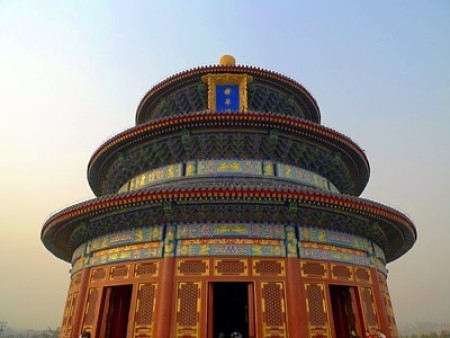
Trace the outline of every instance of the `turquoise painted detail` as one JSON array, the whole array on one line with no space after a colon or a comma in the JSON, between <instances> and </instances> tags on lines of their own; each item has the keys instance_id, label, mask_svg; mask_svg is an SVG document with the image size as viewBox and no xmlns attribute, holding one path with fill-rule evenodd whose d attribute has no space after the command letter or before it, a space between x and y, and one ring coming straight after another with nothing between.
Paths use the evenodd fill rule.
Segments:
<instances>
[{"instance_id":1,"label":"turquoise painted detail","mask_svg":"<svg viewBox=\"0 0 450 338\"><path fill-rule=\"evenodd\" d=\"M364 238L346 233L316 227L278 224L228 223L198 223L194 224L170 224L163 226L149 226L113 233L93 239L82 245L75 250L72 259L72 273L79 271L84 267L88 267L124 261L165 257L212 256L274 257L296 257L346 263L364 266L372 266L382 273L387 274L384 253L380 247Z\"/></svg>"},{"instance_id":2,"label":"turquoise painted detail","mask_svg":"<svg viewBox=\"0 0 450 338\"><path fill-rule=\"evenodd\" d=\"M285 231L286 229L286 240L287 256L290 257L298 257L298 253L297 246L298 242L296 237L295 230L294 226L286 226Z\"/></svg>"},{"instance_id":3,"label":"turquoise painted detail","mask_svg":"<svg viewBox=\"0 0 450 338\"><path fill-rule=\"evenodd\" d=\"M177 239L204 238L242 238L265 239L285 239L285 233L284 226L279 224L246 224L242 223L238 224L230 223L205 223L201 224L179 224L177 230Z\"/></svg>"},{"instance_id":4,"label":"turquoise painted detail","mask_svg":"<svg viewBox=\"0 0 450 338\"><path fill-rule=\"evenodd\" d=\"M153 248L139 249L121 250L117 252L113 252L97 257L90 257L88 266L94 266L124 261L134 260L138 260L162 257L162 244L160 244L159 247Z\"/></svg>"},{"instance_id":5,"label":"turquoise painted detail","mask_svg":"<svg viewBox=\"0 0 450 338\"><path fill-rule=\"evenodd\" d=\"M268 257L286 257L286 250L282 241L278 241L277 245L242 244L229 243L219 244L184 244L178 245L176 254L178 257L193 256L242 256L246 257L250 256L259 257L257 256Z\"/></svg>"},{"instance_id":6,"label":"turquoise painted detail","mask_svg":"<svg viewBox=\"0 0 450 338\"><path fill-rule=\"evenodd\" d=\"M303 226L299 226L299 241L321 243L333 245L341 247L350 248L360 250L367 252L371 252L372 250L371 242L365 238L350 234L316 227Z\"/></svg>"},{"instance_id":7,"label":"turquoise painted detail","mask_svg":"<svg viewBox=\"0 0 450 338\"><path fill-rule=\"evenodd\" d=\"M374 253L375 257L379 258L385 265L386 261L386 260L384 252L377 244L373 243L373 245Z\"/></svg>"},{"instance_id":8,"label":"turquoise painted detail","mask_svg":"<svg viewBox=\"0 0 450 338\"><path fill-rule=\"evenodd\" d=\"M385 264L384 253L380 247L366 239L362 237L346 233L308 226L298 226L299 239L298 246L300 258L321 260L348 263L357 265L368 266L366 267L374 266L377 270L386 275L387 271Z\"/></svg>"},{"instance_id":9,"label":"turquoise painted detail","mask_svg":"<svg viewBox=\"0 0 450 338\"><path fill-rule=\"evenodd\" d=\"M340 193L335 186L327 179L313 172L300 168L284 164L268 161L246 160L195 160L180 164L175 164L148 171L133 178L121 187L118 192L125 192L143 188L175 178L208 175L245 175L272 177L277 177L294 181L309 186L337 193Z\"/></svg>"},{"instance_id":10,"label":"turquoise painted detail","mask_svg":"<svg viewBox=\"0 0 450 338\"><path fill-rule=\"evenodd\" d=\"M262 161L253 161L249 160L245 161L241 160L204 160L198 161L197 168L197 175L214 174L231 174L254 175L262 175Z\"/></svg>"},{"instance_id":11,"label":"turquoise painted detail","mask_svg":"<svg viewBox=\"0 0 450 338\"><path fill-rule=\"evenodd\" d=\"M275 176L274 168L274 164L272 162L268 161L263 161L263 175L266 176Z\"/></svg>"},{"instance_id":12,"label":"turquoise painted detail","mask_svg":"<svg viewBox=\"0 0 450 338\"><path fill-rule=\"evenodd\" d=\"M388 271L384 262L380 261L378 258L374 257L370 257L370 262L372 266L373 266L380 272L387 277Z\"/></svg>"},{"instance_id":13,"label":"turquoise painted detail","mask_svg":"<svg viewBox=\"0 0 450 338\"><path fill-rule=\"evenodd\" d=\"M166 166L146 172L137 176L133 178L119 189L118 193L139 189L174 178L178 178L182 176L182 164L180 163Z\"/></svg>"},{"instance_id":14,"label":"turquoise painted detail","mask_svg":"<svg viewBox=\"0 0 450 338\"><path fill-rule=\"evenodd\" d=\"M76 249L74 251L72 257L72 264L83 256L85 256L87 251L87 247L88 247L87 243L85 243L81 245Z\"/></svg>"},{"instance_id":15,"label":"turquoise painted detail","mask_svg":"<svg viewBox=\"0 0 450 338\"><path fill-rule=\"evenodd\" d=\"M348 253L340 251L323 249L309 248L310 247L304 248L300 243L299 248L300 258L311 259L316 259L330 261L341 262L359 265L366 266L370 266L370 260L368 256L361 256Z\"/></svg>"},{"instance_id":16,"label":"turquoise painted detail","mask_svg":"<svg viewBox=\"0 0 450 338\"><path fill-rule=\"evenodd\" d=\"M146 242L161 241L163 237L162 226L153 226L149 227L144 227L113 233L103 236L99 237L88 242L89 244L89 252L92 252L107 248L111 248L118 247L130 244L141 243Z\"/></svg>"},{"instance_id":17,"label":"turquoise painted detail","mask_svg":"<svg viewBox=\"0 0 450 338\"><path fill-rule=\"evenodd\" d=\"M176 238L176 225L167 225L166 228L164 243L164 257L170 257L175 256Z\"/></svg>"},{"instance_id":18,"label":"turquoise painted detail","mask_svg":"<svg viewBox=\"0 0 450 338\"><path fill-rule=\"evenodd\" d=\"M287 178L303 184L310 185L334 192L338 193L339 192L335 186L325 178L313 172L297 167L280 163L276 164L277 177Z\"/></svg>"}]
</instances>

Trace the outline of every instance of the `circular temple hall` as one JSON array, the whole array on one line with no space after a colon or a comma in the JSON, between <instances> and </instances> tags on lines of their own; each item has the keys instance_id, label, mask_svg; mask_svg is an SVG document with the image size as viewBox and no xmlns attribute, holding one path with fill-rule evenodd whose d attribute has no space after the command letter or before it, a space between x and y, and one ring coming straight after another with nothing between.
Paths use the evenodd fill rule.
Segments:
<instances>
[{"instance_id":1,"label":"circular temple hall","mask_svg":"<svg viewBox=\"0 0 450 338\"><path fill-rule=\"evenodd\" d=\"M227 338L232 336L248 338L311 337L349 338L352 329L362 338L367 330L380 330L390 337L398 336L387 284L387 264L402 256L413 246L417 236L414 224L406 215L388 206L359 197L369 180L369 162L363 150L348 137L321 124L320 110L313 96L298 82L273 71L237 64L232 56L224 55L218 64L190 69L169 77L148 91L137 107L135 126L114 136L99 147L89 160L87 177L95 198L68 207L50 216L42 227L41 238L46 248L57 257L71 264L70 280L60 333L60 338L76 338L83 334L92 338L124 338L128 337Z\"/></svg>"}]
</instances>

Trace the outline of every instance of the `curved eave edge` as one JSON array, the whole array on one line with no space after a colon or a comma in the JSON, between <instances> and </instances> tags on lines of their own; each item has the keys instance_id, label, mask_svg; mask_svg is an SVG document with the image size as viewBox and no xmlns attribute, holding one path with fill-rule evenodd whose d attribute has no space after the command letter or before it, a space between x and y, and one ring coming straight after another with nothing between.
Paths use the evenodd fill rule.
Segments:
<instances>
[{"instance_id":1,"label":"curved eave edge","mask_svg":"<svg viewBox=\"0 0 450 338\"><path fill-rule=\"evenodd\" d=\"M334 142L339 142L339 145L343 145L360 158L356 166L358 169L361 182L357 188L356 195L359 195L365 187L370 174L370 166L365 152L354 142L349 138L342 134L332 129L310 121L292 117L288 117L280 114L270 114L258 112L234 113L223 113L219 114L209 111L204 112L163 118L159 120L146 123L128 129L118 134L103 144L95 151L90 160L88 166L88 180L91 187L96 195L100 194L100 187L98 186L97 177L104 160L108 158L112 153L123 147L128 143L132 143L141 138L147 138L169 132L174 132L183 128L201 126L201 127L216 126L222 123L230 123L240 127L256 125L254 126L261 127L260 123L267 123L267 127L274 127L284 131L297 132L305 132L311 134L311 136L319 135ZM350 154L351 158L355 157Z\"/></svg>"},{"instance_id":2,"label":"curved eave edge","mask_svg":"<svg viewBox=\"0 0 450 338\"><path fill-rule=\"evenodd\" d=\"M234 73L248 73L254 76L260 76L279 81L298 90L306 96L314 107L317 113L315 120L315 122L320 123L321 119L320 110L316 100L306 88L296 81L277 72L272 71L257 67L240 65L234 66L212 65L214 66L203 66L187 70L173 75L162 81L149 90L141 100L136 112L136 123L140 123L140 116L143 107L150 97L165 89L186 79L196 76L200 76L209 73L223 73L227 72Z\"/></svg>"},{"instance_id":3,"label":"curved eave edge","mask_svg":"<svg viewBox=\"0 0 450 338\"><path fill-rule=\"evenodd\" d=\"M65 224L92 216L129 207L136 207L145 205L149 203L162 203L166 201L206 198L213 199L231 198L251 201L251 200L264 198L276 201L296 201L303 204L324 208L328 208L372 218L384 219L395 224L403 237L402 247L397 250L389 258L388 262L395 260L411 248L417 238L417 233L413 223L406 215L394 209L378 203L353 197L308 191L276 191L264 189L254 189L244 190L227 188L200 188L198 189L173 189L169 191L156 191L142 190L137 192L118 195L109 195L87 201L67 208L49 218L43 226L41 233L41 239L46 247L56 256L65 260L69 259L66 252L59 252L56 241L57 233L63 228Z\"/></svg>"}]
</instances>

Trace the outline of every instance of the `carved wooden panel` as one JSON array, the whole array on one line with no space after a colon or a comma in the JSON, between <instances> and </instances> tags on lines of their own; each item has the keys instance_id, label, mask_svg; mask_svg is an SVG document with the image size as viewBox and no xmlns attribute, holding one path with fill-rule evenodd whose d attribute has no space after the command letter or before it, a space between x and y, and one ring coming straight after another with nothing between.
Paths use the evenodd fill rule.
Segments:
<instances>
[{"instance_id":1,"label":"carved wooden panel","mask_svg":"<svg viewBox=\"0 0 450 338\"><path fill-rule=\"evenodd\" d=\"M79 286L79 285L81 281L81 273L81 272L74 275L73 276L71 280L71 284L70 288L75 287Z\"/></svg>"},{"instance_id":2,"label":"carved wooden panel","mask_svg":"<svg viewBox=\"0 0 450 338\"><path fill-rule=\"evenodd\" d=\"M100 282L105 280L107 276L107 267L100 267L96 268L92 268L91 271L90 278L90 282L93 283Z\"/></svg>"},{"instance_id":3,"label":"carved wooden panel","mask_svg":"<svg viewBox=\"0 0 450 338\"><path fill-rule=\"evenodd\" d=\"M342 265L338 264L331 264L331 269L330 267L332 279L341 280L347 280L345 281L353 280L353 272L351 266Z\"/></svg>"},{"instance_id":4,"label":"carved wooden panel","mask_svg":"<svg viewBox=\"0 0 450 338\"><path fill-rule=\"evenodd\" d=\"M179 282L178 285L177 301L176 320L176 337L183 338L193 338L199 336L200 306L200 302L201 282Z\"/></svg>"},{"instance_id":5,"label":"carved wooden panel","mask_svg":"<svg viewBox=\"0 0 450 338\"><path fill-rule=\"evenodd\" d=\"M248 259L216 259L214 262L214 275L219 276L245 276L249 274L248 267Z\"/></svg>"},{"instance_id":6,"label":"carved wooden panel","mask_svg":"<svg viewBox=\"0 0 450 338\"><path fill-rule=\"evenodd\" d=\"M355 267L355 277L356 281L361 282L369 283L373 282L371 280L370 272L368 268L359 267Z\"/></svg>"},{"instance_id":7,"label":"carved wooden panel","mask_svg":"<svg viewBox=\"0 0 450 338\"><path fill-rule=\"evenodd\" d=\"M118 266L112 266L110 270L110 272L109 279L111 280L124 279L128 279L129 267L128 265L120 265Z\"/></svg>"},{"instance_id":8,"label":"carved wooden panel","mask_svg":"<svg viewBox=\"0 0 450 338\"><path fill-rule=\"evenodd\" d=\"M374 301L372 289L368 287L360 287L361 299L363 310L367 325L366 326L370 329L376 329L378 326L378 322L377 318L376 307Z\"/></svg>"},{"instance_id":9,"label":"carved wooden panel","mask_svg":"<svg viewBox=\"0 0 450 338\"><path fill-rule=\"evenodd\" d=\"M305 261L301 261L301 276L304 277L326 278L328 277L327 268L327 264L325 263L315 262Z\"/></svg>"},{"instance_id":10,"label":"carved wooden panel","mask_svg":"<svg viewBox=\"0 0 450 338\"><path fill-rule=\"evenodd\" d=\"M256 276L285 276L285 265L284 261L280 260L279 260L258 259L253 261L253 274Z\"/></svg>"},{"instance_id":11,"label":"carved wooden panel","mask_svg":"<svg viewBox=\"0 0 450 338\"><path fill-rule=\"evenodd\" d=\"M136 304L135 312L134 331L134 337L144 338L148 338L152 337L153 333L154 322L155 308L155 304L157 288L157 283L144 283L138 285Z\"/></svg>"},{"instance_id":12,"label":"carved wooden panel","mask_svg":"<svg viewBox=\"0 0 450 338\"><path fill-rule=\"evenodd\" d=\"M61 338L69 338L71 337L72 329L72 320L74 308L78 297L78 292L74 292L69 294L67 299L65 309L64 308L63 322L61 328Z\"/></svg>"},{"instance_id":13,"label":"carved wooden panel","mask_svg":"<svg viewBox=\"0 0 450 338\"><path fill-rule=\"evenodd\" d=\"M325 295L324 288L324 284L318 283L319 284L314 284L305 284L308 325L309 335L311 338L318 337L330 337L329 321L327 312Z\"/></svg>"},{"instance_id":14,"label":"carved wooden panel","mask_svg":"<svg viewBox=\"0 0 450 338\"><path fill-rule=\"evenodd\" d=\"M177 262L177 269L176 274L180 276L204 276L209 275L209 259L182 259Z\"/></svg>"},{"instance_id":15,"label":"carved wooden panel","mask_svg":"<svg viewBox=\"0 0 450 338\"><path fill-rule=\"evenodd\" d=\"M287 337L286 308L285 303L284 286L282 282L265 282L261 283L263 326L263 337Z\"/></svg>"},{"instance_id":16,"label":"carved wooden panel","mask_svg":"<svg viewBox=\"0 0 450 338\"><path fill-rule=\"evenodd\" d=\"M398 335L397 328L394 315L393 307L391 301L387 284L386 278L384 275L378 274L379 279L380 283L380 287L385 306L388 319L390 335L393 337L397 337Z\"/></svg>"},{"instance_id":17,"label":"carved wooden panel","mask_svg":"<svg viewBox=\"0 0 450 338\"><path fill-rule=\"evenodd\" d=\"M85 309L83 324L82 330L92 333L94 329L94 325L96 322L97 316L99 312L99 308L101 297L101 292L100 287L93 287L95 288L90 288L88 293L88 297Z\"/></svg>"},{"instance_id":18,"label":"carved wooden panel","mask_svg":"<svg viewBox=\"0 0 450 338\"><path fill-rule=\"evenodd\" d=\"M147 262L143 263L137 263L135 266L135 270L134 275L136 278L143 277L157 277L159 273L159 262Z\"/></svg>"}]
</instances>

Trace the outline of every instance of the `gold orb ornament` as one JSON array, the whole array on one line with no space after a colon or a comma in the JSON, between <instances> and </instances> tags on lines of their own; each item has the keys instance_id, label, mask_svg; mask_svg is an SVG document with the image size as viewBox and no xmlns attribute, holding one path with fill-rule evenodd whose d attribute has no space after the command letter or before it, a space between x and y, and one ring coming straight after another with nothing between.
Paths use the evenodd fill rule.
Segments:
<instances>
[{"instance_id":1,"label":"gold orb ornament","mask_svg":"<svg viewBox=\"0 0 450 338\"><path fill-rule=\"evenodd\" d=\"M230 55L223 55L220 59L219 63L220 65L229 66L234 66L236 63L236 61L234 57Z\"/></svg>"}]
</instances>

